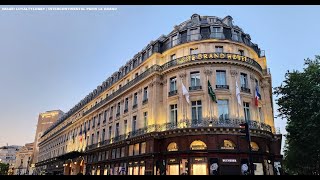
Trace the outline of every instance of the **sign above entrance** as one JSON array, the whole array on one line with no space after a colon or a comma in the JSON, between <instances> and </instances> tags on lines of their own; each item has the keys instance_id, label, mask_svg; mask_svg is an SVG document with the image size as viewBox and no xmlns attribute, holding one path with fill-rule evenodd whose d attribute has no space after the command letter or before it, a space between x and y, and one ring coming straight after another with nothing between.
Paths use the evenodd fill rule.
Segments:
<instances>
[{"instance_id":1,"label":"sign above entrance","mask_svg":"<svg viewBox=\"0 0 320 180\"><path fill-rule=\"evenodd\" d=\"M231 163L236 163L237 161L237 159L222 159L222 162Z\"/></svg>"}]
</instances>

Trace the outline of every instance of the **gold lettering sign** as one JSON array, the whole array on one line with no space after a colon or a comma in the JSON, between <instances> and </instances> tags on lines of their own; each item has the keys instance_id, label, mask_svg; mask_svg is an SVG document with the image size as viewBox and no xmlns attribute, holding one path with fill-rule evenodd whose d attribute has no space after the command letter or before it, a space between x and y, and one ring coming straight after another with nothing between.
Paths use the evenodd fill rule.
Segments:
<instances>
[{"instance_id":1,"label":"gold lettering sign","mask_svg":"<svg viewBox=\"0 0 320 180\"><path fill-rule=\"evenodd\" d=\"M222 59L237 60L249 63L249 64L253 64L254 62L255 61L251 59L244 56L238 55L239 54L221 53L200 53L202 54L197 54L185 56L181 57L176 59L176 64L182 64L190 61L199 60L217 59ZM162 67L165 69L169 67L171 65L167 64Z\"/></svg>"}]
</instances>

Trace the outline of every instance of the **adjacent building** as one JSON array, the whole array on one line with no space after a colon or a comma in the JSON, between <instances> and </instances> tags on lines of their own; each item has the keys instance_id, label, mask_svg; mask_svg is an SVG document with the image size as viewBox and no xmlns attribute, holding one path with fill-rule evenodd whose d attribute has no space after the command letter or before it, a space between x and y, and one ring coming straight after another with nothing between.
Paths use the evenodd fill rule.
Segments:
<instances>
[{"instance_id":1,"label":"adjacent building","mask_svg":"<svg viewBox=\"0 0 320 180\"><path fill-rule=\"evenodd\" d=\"M26 146L21 147L17 153L16 151L16 159L14 167L14 175L27 175L32 174L33 169L30 168L31 164L31 160L34 150L33 152L34 143L28 143L24 145Z\"/></svg>"},{"instance_id":2,"label":"adjacent building","mask_svg":"<svg viewBox=\"0 0 320 180\"><path fill-rule=\"evenodd\" d=\"M39 162L38 161L39 147L39 140L42 135L43 135L44 131L48 129L51 126L60 118L61 118L64 113L63 111L59 110L51 110L53 111L48 111L39 114L38 119L35 137L33 148L33 152L31 164L31 169L34 170L35 168L35 163ZM37 172L35 169L34 174L38 173Z\"/></svg>"},{"instance_id":3,"label":"adjacent building","mask_svg":"<svg viewBox=\"0 0 320 180\"><path fill-rule=\"evenodd\" d=\"M280 174L281 160L281 134L277 134L275 130L272 100L272 84L271 77L264 51L260 50L257 44L251 42L251 37L239 27L233 24L232 16L221 18L213 16L201 16L195 13L190 19L174 27L173 31L151 42L131 59L65 114L47 130L41 136L39 144L39 157L36 166L44 172L55 174L79 174L112 175L116 174L137 175L178 175L182 174L199 175L247 174L250 160L254 163L254 173L267 175ZM249 124L251 139L250 146L246 141L239 125L245 122Z\"/></svg>"},{"instance_id":4,"label":"adjacent building","mask_svg":"<svg viewBox=\"0 0 320 180\"><path fill-rule=\"evenodd\" d=\"M13 170L16 160L16 152L18 152L21 147L22 146L13 145L7 146L9 145L0 147L0 163L9 164L9 167L8 174L13 174Z\"/></svg>"}]
</instances>

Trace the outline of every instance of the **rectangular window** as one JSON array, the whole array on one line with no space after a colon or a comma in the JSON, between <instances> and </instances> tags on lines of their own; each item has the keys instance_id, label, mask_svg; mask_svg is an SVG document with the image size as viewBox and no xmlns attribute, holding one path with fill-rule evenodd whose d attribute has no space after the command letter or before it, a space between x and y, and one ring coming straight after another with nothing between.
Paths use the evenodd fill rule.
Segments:
<instances>
[{"instance_id":1,"label":"rectangular window","mask_svg":"<svg viewBox=\"0 0 320 180\"><path fill-rule=\"evenodd\" d=\"M239 55L244 56L244 50L240 50L239 48L238 53Z\"/></svg>"},{"instance_id":2,"label":"rectangular window","mask_svg":"<svg viewBox=\"0 0 320 180\"><path fill-rule=\"evenodd\" d=\"M141 149L140 147L141 154L145 154L146 152L146 142L142 142L141 145Z\"/></svg>"},{"instance_id":3,"label":"rectangular window","mask_svg":"<svg viewBox=\"0 0 320 180\"><path fill-rule=\"evenodd\" d=\"M96 117L93 117L92 129L93 128L95 127Z\"/></svg>"},{"instance_id":4,"label":"rectangular window","mask_svg":"<svg viewBox=\"0 0 320 180\"><path fill-rule=\"evenodd\" d=\"M127 97L125 100L125 110L128 110L128 102L129 102Z\"/></svg>"},{"instance_id":5,"label":"rectangular window","mask_svg":"<svg viewBox=\"0 0 320 180\"><path fill-rule=\"evenodd\" d=\"M102 142L106 139L104 139L105 137L105 129L103 129L102 132L101 140Z\"/></svg>"},{"instance_id":6,"label":"rectangular window","mask_svg":"<svg viewBox=\"0 0 320 180\"><path fill-rule=\"evenodd\" d=\"M148 112L144 112L143 114L144 120L144 127L146 128L148 124Z\"/></svg>"},{"instance_id":7,"label":"rectangular window","mask_svg":"<svg viewBox=\"0 0 320 180\"><path fill-rule=\"evenodd\" d=\"M173 37L172 35L172 46L176 46L178 43L178 35L174 35Z\"/></svg>"},{"instance_id":8,"label":"rectangular window","mask_svg":"<svg viewBox=\"0 0 320 180\"><path fill-rule=\"evenodd\" d=\"M170 60L172 60L176 59L176 55L174 53L172 56L171 54Z\"/></svg>"},{"instance_id":9,"label":"rectangular window","mask_svg":"<svg viewBox=\"0 0 320 180\"><path fill-rule=\"evenodd\" d=\"M190 55L198 54L198 48L190 48Z\"/></svg>"},{"instance_id":10,"label":"rectangular window","mask_svg":"<svg viewBox=\"0 0 320 180\"><path fill-rule=\"evenodd\" d=\"M229 119L229 109L228 100L220 100L216 101L218 102L218 116L219 120L225 120Z\"/></svg>"},{"instance_id":11,"label":"rectangular window","mask_svg":"<svg viewBox=\"0 0 320 180\"><path fill-rule=\"evenodd\" d=\"M216 85L227 85L226 82L226 71L224 70L217 70L216 73Z\"/></svg>"},{"instance_id":12,"label":"rectangular window","mask_svg":"<svg viewBox=\"0 0 320 180\"><path fill-rule=\"evenodd\" d=\"M170 122L174 124L177 124L177 104L172 104L174 105L170 105Z\"/></svg>"},{"instance_id":13,"label":"rectangular window","mask_svg":"<svg viewBox=\"0 0 320 180\"><path fill-rule=\"evenodd\" d=\"M132 131L136 131L136 126L137 116L133 116L132 123Z\"/></svg>"},{"instance_id":14,"label":"rectangular window","mask_svg":"<svg viewBox=\"0 0 320 180\"><path fill-rule=\"evenodd\" d=\"M190 41L198 40L198 34L199 36L198 31L197 29L192 29L194 30L190 30Z\"/></svg>"},{"instance_id":15,"label":"rectangular window","mask_svg":"<svg viewBox=\"0 0 320 180\"><path fill-rule=\"evenodd\" d=\"M244 88L248 88L248 83L247 74L243 73L240 73L240 79L241 87Z\"/></svg>"},{"instance_id":16,"label":"rectangular window","mask_svg":"<svg viewBox=\"0 0 320 180\"><path fill-rule=\"evenodd\" d=\"M127 132L127 120L124 120L124 134L128 133Z\"/></svg>"},{"instance_id":17,"label":"rectangular window","mask_svg":"<svg viewBox=\"0 0 320 180\"><path fill-rule=\"evenodd\" d=\"M113 113L113 106L111 106L110 111L110 119L112 119Z\"/></svg>"},{"instance_id":18,"label":"rectangular window","mask_svg":"<svg viewBox=\"0 0 320 180\"><path fill-rule=\"evenodd\" d=\"M103 123L105 123L107 118L107 110L105 110L104 113L104 118Z\"/></svg>"},{"instance_id":19,"label":"rectangular window","mask_svg":"<svg viewBox=\"0 0 320 180\"><path fill-rule=\"evenodd\" d=\"M109 126L109 136L108 136L110 140L112 137L112 126Z\"/></svg>"},{"instance_id":20,"label":"rectangular window","mask_svg":"<svg viewBox=\"0 0 320 180\"><path fill-rule=\"evenodd\" d=\"M215 52L218 53L223 53L223 46L215 46Z\"/></svg>"},{"instance_id":21,"label":"rectangular window","mask_svg":"<svg viewBox=\"0 0 320 180\"><path fill-rule=\"evenodd\" d=\"M99 127L101 120L101 115L102 117L101 112L98 116L98 124L97 124Z\"/></svg>"},{"instance_id":22,"label":"rectangular window","mask_svg":"<svg viewBox=\"0 0 320 180\"><path fill-rule=\"evenodd\" d=\"M134 155L139 155L139 143L136 143L134 146Z\"/></svg>"},{"instance_id":23,"label":"rectangular window","mask_svg":"<svg viewBox=\"0 0 320 180\"><path fill-rule=\"evenodd\" d=\"M212 34L213 38L221 39L223 37L223 33L221 32L221 28L219 27L213 27L212 30Z\"/></svg>"},{"instance_id":24,"label":"rectangular window","mask_svg":"<svg viewBox=\"0 0 320 180\"><path fill-rule=\"evenodd\" d=\"M97 131L97 141L95 142L99 143L99 139L100 135L99 137L99 131Z\"/></svg>"},{"instance_id":25,"label":"rectangular window","mask_svg":"<svg viewBox=\"0 0 320 180\"><path fill-rule=\"evenodd\" d=\"M250 120L250 107L248 102L243 102L244 112L245 120L248 121Z\"/></svg>"},{"instance_id":26,"label":"rectangular window","mask_svg":"<svg viewBox=\"0 0 320 180\"><path fill-rule=\"evenodd\" d=\"M148 87L146 87L144 88L143 101L147 101L148 99Z\"/></svg>"},{"instance_id":27,"label":"rectangular window","mask_svg":"<svg viewBox=\"0 0 320 180\"><path fill-rule=\"evenodd\" d=\"M111 154L112 159L115 159L116 155L116 149L112 149L112 156Z\"/></svg>"},{"instance_id":28,"label":"rectangular window","mask_svg":"<svg viewBox=\"0 0 320 180\"><path fill-rule=\"evenodd\" d=\"M115 136L116 137L120 136L119 135L119 123L116 123Z\"/></svg>"},{"instance_id":29,"label":"rectangular window","mask_svg":"<svg viewBox=\"0 0 320 180\"><path fill-rule=\"evenodd\" d=\"M262 109L260 106L258 109L259 113L258 111L259 115L260 121L262 123L264 123L264 119Z\"/></svg>"},{"instance_id":30,"label":"rectangular window","mask_svg":"<svg viewBox=\"0 0 320 180\"><path fill-rule=\"evenodd\" d=\"M201 100L197 100L199 101L192 101L192 120L197 120L198 122L202 120L202 107Z\"/></svg>"},{"instance_id":31,"label":"rectangular window","mask_svg":"<svg viewBox=\"0 0 320 180\"><path fill-rule=\"evenodd\" d=\"M117 115L120 115L120 101L117 106Z\"/></svg>"},{"instance_id":32,"label":"rectangular window","mask_svg":"<svg viewBox=\"0 0 320 180\"><path fill-rule=\"evenodd\" d=\"M121 157L125 157L125 147L122 147L121 150Z\"/></svg>"},{"instance_id":33,"label":"rectangular window","mask_svg":"<svg viewBox=\"0 0 320 180\"><path fill-rule=\"evenodd\" d=\"M191 87L196 87L200 86L200 72L198 71L196 72L192 72L190 73L191 81Z\"/></svg>"},{"instance_id":34,"label":"rectangular window","mask_svg":"<svg viewBox=\"0 0 320 180\"><path fill-rule=\"evenodd\" d=\"M137 105L137 100L138 96L137 98L137 93L134 93L134 95L133 99L134 97L133 101L133 105Z\"/></svg>"},{"instance_id":35,"label":"rectangular window","mask_svg":"<svg viewBox=\"0 0 320 180\"><path fill-rule=\"evenodd\" d=\"M176 77L172 77L171 79L170 77L170 92L177 90L177 78Z\"/></svg>"},{"instance_id":36,"label":"rectangular window","mask_svg":"<svg viewBox=\"0 0 320 180\"><path fill-rule=\"evenodd\" d=\"M129 153L128 151L128 156L133 156L134 149L134 145L129 145L129 151L128 149Z\"/></svg>"},{"instance_id":37,"label":"rectangular window","mask_svg":"<svg viewBox=\"0 0 320 180\"><path fill-rule=\"evenodd\" d=\"M94 144L94 134L92 134L91 139L91 145Z\"/></svg>"}]
</instances>

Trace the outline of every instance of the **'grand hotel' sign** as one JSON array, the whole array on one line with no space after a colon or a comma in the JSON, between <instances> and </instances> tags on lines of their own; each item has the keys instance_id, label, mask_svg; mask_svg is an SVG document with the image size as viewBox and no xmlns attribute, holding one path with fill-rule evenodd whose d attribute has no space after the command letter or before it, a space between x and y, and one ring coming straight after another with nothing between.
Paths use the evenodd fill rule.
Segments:
<instances>
[{"instance_id":1,"label":"'grand hotel' sign","mask_svg":"<svg viewBox=\"0 0 320 180\"><path fill-rule=\"evenodd\" d=\"M208 60L221 59L232 60L236 60L240 61L245 62L254 66L261 70L262 70L261 66L255 61L252 59L248 57L237 54L227 53L198 53L200 54L195 54L181 57L171 61L161 67L164 69L170 67L170 66L175 64L177 65L185 63L192 61L201 60Z\"/></svg>"},{"instance_id":2,"label":"'grand hotel' sign","mask_svg":"<svg viewBox=\"0 0 320 180\"><path fill-rule=\"evenodd\" d=\"M202 60L219 59L229 59L242 61L247 62L251 64L253 64L253 60L245 56L242 56L238 54L224 53L199 53L201 54L196 54L192 55L184 56L180 58L176 59L177 60L177 64L181 64L189 61L198 60Z\"/></svg>"}]
</instances>

